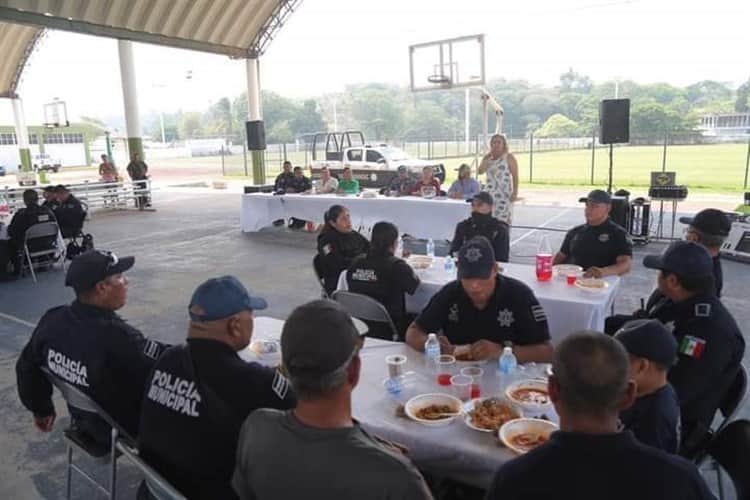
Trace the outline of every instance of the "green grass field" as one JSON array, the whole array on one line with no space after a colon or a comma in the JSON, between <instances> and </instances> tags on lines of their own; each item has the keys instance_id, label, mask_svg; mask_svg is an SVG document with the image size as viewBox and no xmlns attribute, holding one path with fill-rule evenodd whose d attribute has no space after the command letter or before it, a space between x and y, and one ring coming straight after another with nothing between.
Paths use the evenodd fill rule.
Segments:
<instances>
[{"instance_id":1,"label":"green grass field","mask_svg":"<svg viewBox=\"0 0 750 500\"><path fill-rule=\"evenodd\" d=\"M691 191L738 192L743 190L747 152L747 144L723 144L713 145L668 146L666 157L666 170L677 172L677 183L687 185ZM571 150L566 151L541 152L533 154L533 172L530 178L529 153L517 154L521 181L525 185L530 183L540 186L591 186L591 150ZM642 187L650 185L650 171L661 171L663 148L659 146L625 146L614 148L614 187ZM607 183L608 169L608 148L601 147L596 150L594 165L594 185L603 185ZM225 173L230 176L244 176L244 164L242 154L225 158ZM461 163L472 163L473 157L436 160L447 166L448 181L452 181L456 174L454 170ZM216 165L220 170L221 158L193 158L184 160L186 165L209 164ZM269 176L274 175L280 170L281 159L273 158L268 160L267 171ZM304 153L290 153L287 157L296 165L304 165ZM252 170L248 164L248 172Z\"/></svg>"}]
</instances>

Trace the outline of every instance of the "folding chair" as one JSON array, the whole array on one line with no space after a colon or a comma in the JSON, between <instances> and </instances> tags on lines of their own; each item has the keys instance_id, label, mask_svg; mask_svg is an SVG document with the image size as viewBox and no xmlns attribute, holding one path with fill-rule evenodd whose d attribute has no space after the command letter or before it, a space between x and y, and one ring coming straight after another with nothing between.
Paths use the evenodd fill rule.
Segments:
<instances>
[{"instance_id":1,"label":"folding chair","mask_svg":"<svg viewBox=\"0 0 750 500\"><path fill-rule=\"evenodd\" d=\"M118 424L92 399L76 387L55 377L45 366L40 369L55 387L59 390L68 405L79 410L96 414L112 428L110 446L107 450L91 442L89 436L72 426L62 432L67 443L66 499L71 500L72 484L72 472L75 471L109 498L115 500L116 496L117 454L118 449L116 445L121 436L133 444L134 439ZM73 447L85 453L100 463L110 465L109 490L101 485L85 471L73 463Z\"/></svg>"},{"instance_id":2,"label":"folding chair","mask_svg":"<svg viewBox=\"0 0 750 500\"><path fill-rule=\"evenodd\" d=\"M729 475L733 483L737 500L750 500L750 459L750 420L736 420L727 425L712 439L707 448L709 454ZM723 483L720 475L718 485L720 499L724 499Z\"/></svg>"},{"instance_id":3,"label":"folding chair","mask_svg":"<svg viewBox=\"0 0 750 500\"><path fill-rule=\"evenodd\" d=\"M50 257L52 263L61 258L62 262L63 271L65 271L65 250L60 233L59 228L56 222L41 222L33 225L26 230L23 247L24 257L21 273L28 267L31 273L34 282L37 282L36 275L33 269L48 265L50 261L42 262L34 260L45 256ZM35 240L45 240L35 242L35 244L29 245ZM36 246L41 243L41 247Z\"/></svg>"},{"instance_id":4,"label":"folding chair","mask_svg":"<svg viewBox=\"0 0 750 500\"><path fill-rule=\"evenodd\" d=\"M326 290L321 261L321 254L316 254L313 259L313 268L317 278L319 286L321 287L321 298L330 298Z\"/></svg>"},{"instance_id":5,"label":"folding chair","mask_svg":"<svg viewBox=\"0 0 750 500\"><path fill-rule=\"evenodd\" d=\"M121 440L116 441L117 450L121 452L139 471L144 477L146 486L151 496L159 500L186 500L186 497L182 494L139 456L136 449L128 445Z\"/></svg>"},{"instance_id":6,"label":"folding chair","mask_svg":"<svg viewBox=\"0 0 750 500\"><path fill-rule=\"evenodd\" d=\"M366 295L356 293L342 290L338 290L333 293L332 298L339 303L354 317L364 321L387 324L391 331L392 335L390 340L396 341L400 340L398 331L385 307L378 301Z\"/></svg>"}]
</instances>

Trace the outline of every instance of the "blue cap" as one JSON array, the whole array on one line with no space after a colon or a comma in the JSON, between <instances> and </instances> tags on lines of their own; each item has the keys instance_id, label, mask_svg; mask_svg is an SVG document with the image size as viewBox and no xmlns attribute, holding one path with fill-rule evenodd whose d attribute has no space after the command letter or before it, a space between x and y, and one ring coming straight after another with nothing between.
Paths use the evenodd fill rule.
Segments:
<instances>
[{"instance_id":1,"label":"blue cap","mask_svg":"<svg viewBox=\"0 0 750 500\"><path fill-rule=\"evenodd\" d=\"M627 322L614 336L631 355L653 361L669 369L676 361L678 344L674 336L664 324L655 319L640 319Z\"/></svg>"},{"instance_id":2,"label":"blue cap","mask_svg":"<svg viewBox=\"0 0 750 500\"><path fill-rule=\"evenodd\" d=\"M698 277L713 276L713 264L711 256L703 246L695 242L683 241L675 241L660 255L648 255L643 258L643 265L648 268L656 269L673 273L679 276L685 276L692 275Z\"/></svg>"},{"instance_id":3,"label":"blue cap","mask_svg":"<svg viewBox=\"0 0 750 500\"><path fill-rule=\"evenodd\" d=\"M213 321L227 318L244 310L261 310L267 308L267 302L262 298L252 296L250 293L238 279L232 276L223 276L216 278L209 279L196 288L192 296L188 309L191 320L195 322L202 322Z\"/></svg>"},{"instance_id":4,"label":"blue cap","mask_svg":"<svg viewBox=\"0 0 750 500\"><path fill-rule=\"evenodd\" d=\"M459 251L458 258L458 270L457 275L458 279L488 279L492 274L496 263L494 251L492 246L487 238L483 236L476 236L464 244Z\"/></svg>"}]
</instances>

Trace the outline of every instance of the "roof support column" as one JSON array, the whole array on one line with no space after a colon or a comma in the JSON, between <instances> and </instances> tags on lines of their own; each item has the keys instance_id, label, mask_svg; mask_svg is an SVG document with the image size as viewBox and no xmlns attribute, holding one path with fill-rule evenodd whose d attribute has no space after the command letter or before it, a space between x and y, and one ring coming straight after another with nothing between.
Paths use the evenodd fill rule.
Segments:
<instances>
[{"instance_id":1,"label":"roof support column","mask_svg":"<svg viewBox=\"0 0 750 500\"><path fill-rule=\"evenodd\" d=\"M259 60L256 58L247 58L246 63L248 107L248 120L246 124L247 148L251 153L253 177L253 184L258 185L264 184L266 180L264 150L266 150L264 125L261 114L261 100L259 70Z\"/></svg>"},{"instance_id":2,"label":"roof support column","mask_svg":"<svg viewBox=\"0 0 750 500\"><path fill-rule=\"evenodd\" d=\"M22 171L27 172L32 171L32 165L30 151L28 130L26 125L23 104L20 98L16 97L16 98L11 99L12 103L15 127L15 133L19 150L20 162Z\"/></svg>"},{"instance_id":3,"label":"roof support column","mask_svg":"<svg viewBox=\"0 0 750 500\"><path fill-rule=\"evenodd\" d=\"M134 154L138 154L143 161L144 156L138 108L135 69L132 42L125 40L118 40L119 60L123 95L128 147L128 151L131 158ZM114 161L111 157L109 161Z\"/></svg>"}]
</instances>

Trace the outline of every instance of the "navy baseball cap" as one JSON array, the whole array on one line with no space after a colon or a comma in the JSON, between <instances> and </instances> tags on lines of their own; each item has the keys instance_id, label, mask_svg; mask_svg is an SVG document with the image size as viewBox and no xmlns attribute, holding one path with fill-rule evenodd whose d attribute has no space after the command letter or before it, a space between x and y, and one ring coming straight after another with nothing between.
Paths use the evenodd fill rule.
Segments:
<instances>
[{"instance_id":1,"label":"navy baseball cap","mask_svg":"<svg viewBox=\"0 0 750 500\"><path fill-rule=\"evenodd\" d=\"M616 332L615 337L631 355L647 359L668 368L674 364L677 356L677 342L674 336L664 324L655 319L639 319L626 322L621 329Z\"/></svg>"},{"instance_id":2,"label":"navy baseball cap","mask_svg":"<svg viewBox=\"0 0 750 500\"><path fill-rule=\"evenodd\" d=\"M114 253L105 251L92 250L83 253L75 257L72 261L68 269L66 276L65 285L73 288L78 293L90 290L98 283L113 275L119 274L128 270L134 265L135 259L133 256L118 258Z\"/></svg>"},{"instance_id":3,"label":"navy baseball cap","mask_svg":"<svg viewBox=\"0 0 750 500\"><path fill-rule=\"evenodd\" d=\"M197 287L192 296L188 309L191 320L195 322L201 322L214 321L230 317L244 310L261 310L267 308L267 302L262 298L252 295L237 278L229 275L207 280Z\"/></svg>"},{"instance_id":4,"label":"navy baseball cap","mask_svg":"<svg viewBox=\"0 0 750 500\"><path fill-rule=\"evenodd\" d=\"M397 169L398 172L407 172L407 167L404 165L400 165Z\"/></svg>"},{"instance_id":5,"label":"navy baseball cap","mask_svg":"<svg viewBox=\"0 0 750 500\"><path fill-rule=\"evenodd\" d=\"M712 259L707 250L701 245L694 242L686 241L675 241L660 255L646 255L643 260L643 265L648 268L671 272L680 276L692 275L701 277L713 275L713 264Z\"/></svg>"},{"instance_id":6,"label":"navy baseball cap","mask_svg":"<svg viewBox=\"0 0 750 500\"><path fill-rule=\"evenodd\" d=\"M725 237L729 235L731 228L731 222L725 213L720 210L708 208L699 212L693 217L680 217L679 221L692 227L703 233L710 235L723 236Z\"/></svg>"},{"instance_id":7,"label":"navy baseball cap","mask_svg":"<svg viewBox=\"0 0 750 500\"><path fill-rule=\"evenodd\" d=\"M339 303L331 300L316 300L297 307L285 321L281 336L281 346L283 366L290 375L303 376L323 376L333 372L345 364L352 356L355 350L362 342L361 338L367 333L368 329L364 323L351 317Z\"/></svg>"},{"instance_id":8,"label":"navy baseball cap","mask_svg":"<svg viewBox=\"0 0 750 500\"><path fill-rule=\"evenodd\" d=\"M597 189L598 190L593 190L585 197L580 198L578 202L588 202L606 204L612 204L611 196L607 192L603 190Z\"/></svg>"},{"instance_id":9,"label":"navy baseball cap","mask_svg":"<svg viewBox=\"0 0 750 500\"><path fill-rule=\"evenodd\" d=\"M490 205L494 205L494 200L490 194L486 191L482 191L474 195L471 199L467 200L467 202L471 202L475 201L483 203Z\"/></svg>"},{"instance_id":10,"label":"navy baseball cap","mask_svg":"<svg viewBox=\"0 0 750 500\"><path fill-rule=\"evenodd\" d=\"M483 236L476 236L468 241L460 248L458 256L458 270L457 275L458 279L486 279L490 277L494 271L496 263L495 256L493 248L488 239Z\"/></svg>"}]
</instances>

